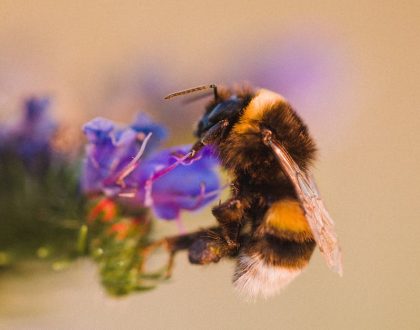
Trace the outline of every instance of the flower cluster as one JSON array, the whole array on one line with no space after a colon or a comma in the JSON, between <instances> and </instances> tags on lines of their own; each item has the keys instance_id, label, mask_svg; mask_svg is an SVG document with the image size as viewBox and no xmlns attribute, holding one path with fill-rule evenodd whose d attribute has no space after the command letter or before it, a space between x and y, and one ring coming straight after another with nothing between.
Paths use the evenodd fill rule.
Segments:
<instances>
[{"instance_id":1,"label":"flower cluster","mask_svg":"<svg viewBox=\"0 0 420 330\"><path fill-rule=\"evenodd\" d=\"M34 257L49 260L53 269L58 270L68 267L75 258L87 256L97 262L102 282L108 292L114 295L123 295L134 291L150 289L166 278L170 262L152 273L145 270L145 265L154 242L150 240L153 222L151 209L156 217L168 220L179 219L181 210L195 210L205 205L216 197L220 189L218 176L216 170L217 162L210 149L203 149L202 153L192 161L187 156L191 146L181 146L158 150L159 146L167 136L167 130L144 114L138 115L132 124L122 128L105 118L96 118L84 125L83 130L87 139L86 149L81 168L78 161L55 148L58 126L49 115L49 99L33 97L26 101L21 118L15 123L0 127L0 228L0 268L9 267L19 261Z\"/></svg>"},{"instance_id":2,"label":"flower cluster","mask_svg":"<svg viewBox=\"0 0 420 330\"><path fill-rule=\"evenodd\" d=\"M177 219L182 209L189 210L196 210L203 206L216 197L219 190L219 179L215 169L217 163L210 149L205 149L195 162L187 164L181 160L188 152L191 146L182 146L156 151L156 148L166 135L166 130L152 121L144 114L138 116L132 125L122 128L117 127L112 121L102 118L96 118L86 124L83 129L88 141L83 167L81 185L84 192L93 195L104 193L106 195L121 199L126 203L143 207L151 207L157 217L168 220Z\"/></svg>"}]
</instances>

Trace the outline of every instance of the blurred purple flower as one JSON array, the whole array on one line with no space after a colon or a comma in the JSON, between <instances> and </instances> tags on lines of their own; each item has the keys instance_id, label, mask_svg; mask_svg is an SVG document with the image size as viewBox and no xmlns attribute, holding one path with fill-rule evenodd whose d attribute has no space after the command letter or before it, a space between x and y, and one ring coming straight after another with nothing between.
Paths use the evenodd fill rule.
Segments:
<instances>
[{"instance_id":1,"label":"blurred purple flower","mask_svg":"<svg viewBox=\"0 0 420 330\"><path fill-rule=\"evenodd\" d=\"M12 137L18 144L18 152L21 152L22 157L29 158L37 154L44 152L50 152L51 145L51 141L57 129L57 125L55 121L52 120L48 112L48 109L50 105L50 100L45 97L41 98L33 97L26 101L25 106L25 111L22 119L15 128L14 133L12 130Z\"/></svg>"},{"instance_id":2,"label":"blurred purple flower","mask_svg":"<svg viewBox=\"0 0 420 330\"><path fill-rule=\"evenodd\" d=\"M189 146L176 147L164 150L150 155L154 148L166 135L166 130L161 126L153 122L144 115L139 115L132 126L121 129L116 127L111 121L101 118L96 118L85 125L83 129L88 140L82 174L81 185L84 192L90 194L104 193L109 196L130 196L125 199L127 203L140 205L142 207L151 207L158 217L169 220L178 218L182 209L193 210L200 208L216 197L219 190L219 179L215 171L216 160L208 149L203 152L198 160L189 165L181 164L158 179L155 175L161 176L161 171L176 163L179 158L186 155L189 150ZM144 148L144 153L138 152Z\"/></svg>"},{"instance_id":3,"label":"blurred purple flower","mask_svg":"<svg viewBox=\"0 0 420 330\"><path fill-rule=\"evenodd\" d=\"M19 121L12 126L8 126L1 128L0 139L0 152L15 156L23 161L27 168L37 170L44 170L49 164L51 156L51 145L52 139L57 130L57 123L53 121L49 115L48 110L50 103L49 99L45 97L30 97L25 103L23 115Z\"/></svg>"},{"instance_id":4,"label":"blurred purple flower","mask_svg":"<svg viewBox=\"0 0 420 330\"><path fill-rule=\"evenodd\" d=\"M292 26L287 30L266 35L264 40L258 39L260 45L246 44L247 52L239 47L233 57L234 60L228 65L230 69L225 77L218 78L228 81L246 81L257 87L264 87L279 93L285 97L301 112L303 111L314 118L319 117L323 113L326 95L339 93L346 88L343 84L347 67L348 67L342 43L331 37L331 34L320 26Z\"/></svg>"}]
</instances>

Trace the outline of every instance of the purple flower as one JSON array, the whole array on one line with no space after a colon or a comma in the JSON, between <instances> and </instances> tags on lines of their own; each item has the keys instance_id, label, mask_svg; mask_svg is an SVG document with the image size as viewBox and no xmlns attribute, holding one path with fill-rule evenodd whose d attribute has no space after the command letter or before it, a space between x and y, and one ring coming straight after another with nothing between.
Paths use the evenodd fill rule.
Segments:
<instances>
[{"instance_id":1,"label":"purple flower","mask_svg":"<svg viewBox=\"0 0 420 330\"><path fill-rule=\"evenodd\" d=\"M51 142L53 137L57 130L57 123L53 121L49 115L48 110L50 103L49 99L45 97L33 97L26 100L23 114L19 121L13 125L4 127L0 135L0 152L13 155L24 162L25 166L29 169L40 170L44 171L49 164L51 156Z\"/></svg>"},{"instance_id":2,"label":"purple flower","mask_svg":"<svg viewBox=\"0 0 420 330\"><path fill-rule=\"evenodd\" d=\"M181 210L195 210L203 206L216 197L219 190L219 178L215 171L217 163L215 158L208 149L199 155L200 158L190 164L180 164L175 167L181 157L186 155L189 150L189 146L176 147L153 153L153 146L157 145L166 134L166 130L143 115L137 117L136 122L129 127L121 129L116 127L111 121L101 118L94 119L85 125L83 129L88 139L81 183L83 191L90 194L104 193L109 196L125 196L124 201L130 204L135 204L141 207L151 207L158 217L169 220L178 218ZM172 166L175 168L163 175L163 171Z\"/></svg>"},{"instance_id":3,"label":"purple flower","mask_svg":"<svg viewBox=\"0 0 420 330\"><path fill-rule=\"evenodd\" d=\"M101 193L105 188L110 188L115 184L118 175L129 163L136 155L141 145L143 136L139 136L138 132L130 128L120 129L116 127L112 121L102 118L95 118L86 124L83 128L83 130L88 140L88 144L86 147L86 156L84 160L81 179L81 186L83 191L88 194Z\"/></svg>"},{"instance_id":4,"label":"purple flower","mask_svg":"<svg viewBox=\"0 0 420 330\"><path fill-rule=\"evenodd\" d=\"M138 184L138 189L134 199L146 206L150 206L158 217L167 220L175 219L179 217L181 210L187 210L191 211L201 208L217 197L220 187L219 178L216 171L217 161L208 148L204 149L197 157L202 157L188 165L181 164L166 174L158 178L149 185L147 181L160 171L174 164L177 160L188 153L191 146L185 146L175 147L158 152L151 157L140 164L138 168L133 174L133 178Z\"/></svg>"}]
</instances>

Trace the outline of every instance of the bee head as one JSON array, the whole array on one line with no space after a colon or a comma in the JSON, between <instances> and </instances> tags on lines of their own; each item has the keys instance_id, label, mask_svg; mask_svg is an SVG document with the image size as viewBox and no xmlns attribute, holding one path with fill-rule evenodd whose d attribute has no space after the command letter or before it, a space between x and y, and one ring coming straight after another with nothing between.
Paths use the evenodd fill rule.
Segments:
<instances>
[{"instance_id":1,"label":"bee head","mask_svg":"<svg viewBox=\"0 0 420 330\"><path fill-rule=\"evenodd\" d=\"M226 88L219 88L214 84L195 87L170 94L164 98L166 99L208 89L213 89L214 99L206 106L206 110L203 116L199 122L194 133L197 137L201 138L207 132L221 122L228 124L222 126L229 128L238 121L242 111L250 101L254 95L253 89L247 85L232 89Z\"/></svg>"},{"instance_id":2,"label":"bee head","mask_svg":"<svg viewBox=\"0 0 420 330\"><path fill-rule=\"evenodd\" d=\"M235 95L227 99L216 102L212 102L207 108L207 110L203 116L198 123L197 129L195 130L195 134L197 137L201 137L210 129L217 124L222 121L227 120L230 126L237 121L240 115L241 111L243 107L243 101Z\"/></svg>"}]
</instances>

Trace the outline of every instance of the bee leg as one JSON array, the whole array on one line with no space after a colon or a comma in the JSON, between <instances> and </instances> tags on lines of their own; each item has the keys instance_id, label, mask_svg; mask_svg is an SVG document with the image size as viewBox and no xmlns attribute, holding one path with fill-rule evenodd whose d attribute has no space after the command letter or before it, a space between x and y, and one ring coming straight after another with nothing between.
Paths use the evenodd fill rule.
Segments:
<instances>
[{"instance_id":1,"label":"bee leg","mask_svg":"<svg viewBox=\"0 0 420 330\"><path fill-rule=\"evenodd\" d=\"M169 249L171 257L170 258L170 265L169 272L172 265L174 256L178 251L187 249L188 253L189 261L194 264L207 264L213 262L218 262L222 257L226 255L226 244L221 235L221 227L211 227L211 228L188 234L170 237L166 239Z\"/></svg>"},{"instance_id":2,"label":"bee leg","mask_svg":"<svg viewBox=\"0 0 420 330\"><path fill-rule=\"evenodd\" d=\"M226 250L224 241L221 238L221 227L211 227L211 228L187 234L168 237L153 243L149 246L153 250L158 246L162 246L169 252L169 257L166 269L166 277L170 277L171 275L174 262L174 258L177 252L184 250L189 250L189 261L194 264L206 264L212 262L217 262L222 256L226 255ZM149 250L147 247L145 251Z\"/></svg>"},{"instance_id":3,"label":"bee leg","mask_svg":"<svg viewBox=\"0 0 420 330\"><path fill-rule=\"evenodd\" d=\"M190 263L202 265L211 263L215 263L219 261L224 255L224 244L217 240L206 238L204 237L200 237L191 245L188 252L188 256Z\"/></svg>"},{"instance_id":4,"label":"bee leg","mask_svg":"<svg viewBox=\"0 0 420 330\"><path fill-rule=\"evenodd\" d=\"M228 245L226 241L223 237L223 228L219 226L204 231L200 234L189 248L189 261L194 264L200 264L200 265L219 262L218 261L222 258L227 256L232 257L238 254L238 249L236 243L234 249Z\"/></svg>"},{"instance_id":5,"label":"bee leg","mask_svg":"<svg viewBox=\"0 0 420 330\"><path fill-rule=\"evenodd\" d=\"M215 217L219 223L221 228L221 234L224 241L230 254L234 254L238 251L239 247L239 236L243 221L244 217L244 203L238 199L233 198L213 208L212 212Z\"/></svg>"},{"instance_id":6,"label":"bee leg","mask_svg":"<svg viewBox=\"0 0 420 330\"><path fill-rule=\"evenodd\" d=\"M145 259L158 247L162 246L169 254L165 277L169 278L171 275L174 263L174 259L178 251L188 250L189 261L193 264L197 264L201 265L219 261L222 257L229 256L233 256L237 254L237 250L234 252L230 249L223 236L222 232L223 230L221 226L217 226L187 234L168 237L150 244L144 251L143 258Z\"/></svg>"},{"instance_id":7,"label":"bee leg","mask_svg":"<svg viewBox=\"0 0 420 330\"><path fill-rule=\"evenodd\" d=\"M203 236L206 231L202 230L191 233L167 237L156 241L153 241L146 246L142 250L141 248L140 254L142 261L139 267L140 273L147 273L146 264L149 259L157 249L163 248L168 254L168 260L166 264L164 276L166 278L170 278L171 276L174 264L174 259L178 251L187 250L193 245L196 240ZM218 230L215 226L214 230Z\"/></svg>"},{"instance_id":8,"label":"bee leg","mask_svg":"<svg viewBox=\"0 0 420 330\"><path fill-rule=\"evenodd\" d=\"M194 144L191 150L191 157L194 157L196 153L202 149L205 146L209 144L213 144L216 140L221 138L224 134L229 124L228 120L224 119L209 129L201 138L201 139Z\"/></svg>"}]
</instances>

